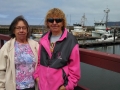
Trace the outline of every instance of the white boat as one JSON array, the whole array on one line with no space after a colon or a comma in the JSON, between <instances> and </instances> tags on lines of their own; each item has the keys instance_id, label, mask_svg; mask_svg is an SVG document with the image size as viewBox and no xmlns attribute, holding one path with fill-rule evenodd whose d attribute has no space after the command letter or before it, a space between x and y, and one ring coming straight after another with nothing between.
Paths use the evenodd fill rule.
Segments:
<instances>
[{"instance_id":1,"label":"white boat","mask_svg":"<svg viewBox=\"0 0 120 90\"><path fill-rule=\"evenodd\" d=\"M110 34L103 34L101 37L101 39L97 39L95 40L99 42L108 41L114 41L114 38L116 41L117 37L117 36L114 37L113 35L109 33Z\"/></svg>"},{"instance_id":2,"label":"white boat","mask_svg":"<svg viewBox=\"0 0 120 90\"><path fill-rule=\"evenodd\" d=\"M40 37L44 34L33 34L31 35L35 38L42 38Z\"/></svg>"},{"instance_id":3,"label":"white boat","mask_svg":"<svg viewBox=\"0 0 120 90\"><path fill-rule=\"evenodd\" d=\"M92 31L92 37L101 37L101 35L105 34L109 34L109 31L106 31L106 23L102 21L98 22L95 22L94 25L95 31Z\"/></svg>"},{"instance_id":4,"label":"white boat","mask_svg":"<svg viewBox=\"0 0 120 90\"><path fill-rule=\"evenodd\" d=\"M73 24L73 26L74 30L71 30L72 34L75 35L85 34L86 28L83 28L81 24Z\"/></svg>"},{"instance_id":5,"label":"white boat","mask_svg":"<svg viewBox=\"0 0 120 90\"><path fill-rule=\"evenodd\" d=\"M75 29L71 30L72 34L76 36L78 35L85 34L85 33L87 29L87 28L84 27L85 19L86 21L85 15L86 14L84 14L81 19L81 23L79 24L73 24L73 28Z\"/></svg>"},{"instance_id":6,"label":"white boat","mask_svg":"<svg viewBox=\"0 0 120 90\"><path fill-rule=\"evenodd\" d=\"M94 23L95 31L92 31L92 37L99 37L104 34L109 34L111 32L107 30L108 26L106 25L108 20L108 15L109 9L108 8L105 10L104 11L106 15L106 21L101 20L100 22L96 22Z\"/></svg>"}]
</instances>

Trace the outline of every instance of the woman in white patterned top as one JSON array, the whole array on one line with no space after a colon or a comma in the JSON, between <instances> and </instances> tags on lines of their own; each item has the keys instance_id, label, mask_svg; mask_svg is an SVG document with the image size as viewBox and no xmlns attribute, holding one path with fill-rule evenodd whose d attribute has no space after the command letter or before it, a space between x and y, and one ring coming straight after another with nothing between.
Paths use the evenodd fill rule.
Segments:
<instances>
[{"instance_id":1,"label":"woman in white patterned top","mask_svg":"<svg viewBox=\"0 0 120 90\"><path fill-rule=\"evenodd\" d=\"M35 41L29 38L30 36L30 31L28 23L24 18L23 16L19 16L14 19L9 28L11 39L5 43L2 47L0 51L0 90L35 90L35 82L33 76L34 71L36 66L37 60L38 54L37 56L38 50L38 42Z\"/></svg>"}]
</instances>

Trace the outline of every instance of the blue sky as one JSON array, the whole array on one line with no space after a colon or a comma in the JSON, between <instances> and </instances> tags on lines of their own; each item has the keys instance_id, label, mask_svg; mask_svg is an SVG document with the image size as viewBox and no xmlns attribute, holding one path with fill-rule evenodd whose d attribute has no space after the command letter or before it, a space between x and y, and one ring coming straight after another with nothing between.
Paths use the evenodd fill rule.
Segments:
<instances>
[{"instance_id":1,"label":"blue sky","mask_svg":"<svg viewBox=\"0 0 120 90\"><path fill-rule=\"evenodd\" d=\"M104 11L107 7L108 8L110 9L109 16L109 21L120 21L120 5L119 0L0 0L0 25L9 25L15 17L19 15L23 15L26 19L30 25L43 25L44 23L44 19L46 14L49 9L56 7L62 9L66 15L67 20L68 24L73 25L73 23L79 23L81 22L81 18L84 14L84 12L87 19L85 24L90 26L94 25L95 20L96 21L99 21L106 18L104 17L105 13Z\"/></svg>"}]
</instances>

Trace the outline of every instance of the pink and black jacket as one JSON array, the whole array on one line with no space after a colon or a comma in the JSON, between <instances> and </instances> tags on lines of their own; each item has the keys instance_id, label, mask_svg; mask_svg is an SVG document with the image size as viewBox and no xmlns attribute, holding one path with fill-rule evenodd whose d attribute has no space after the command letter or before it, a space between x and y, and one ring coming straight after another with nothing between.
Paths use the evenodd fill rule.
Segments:
<instances>
[{"instance_id":1,"label":"pink and black jacket","mask_svg":"<svg viewBox=\"0 0 120 90\"><path fill-rule=\"evenodd\" d=\"M38 65L34 74L34 79L39 78L39 86L40 90L59 90L59 87L63 85L66 87L66 90L74 90L74 88L77 84L80 78L80 61L79 46L77 42L77 41L74 36L65 29L61 37L55 44L54 50L53 53L51 53L50 48L50 32L48 32L44 35L43 36L40 40L40 46L39 51L40 51L38 56L39 56Z\"/></svg>"}]
</instances>

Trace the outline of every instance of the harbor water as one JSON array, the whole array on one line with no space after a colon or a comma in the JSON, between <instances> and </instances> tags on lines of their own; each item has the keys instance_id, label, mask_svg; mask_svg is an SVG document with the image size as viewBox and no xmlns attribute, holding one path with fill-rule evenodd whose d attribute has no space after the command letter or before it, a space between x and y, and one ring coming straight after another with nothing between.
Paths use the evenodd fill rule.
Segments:
<instances>
[{"instance_id":1,"label":"harbor water","mask_svg":"<svg viewBox=\"0 0 120 90\"><path fill-rule=\"evenodd\" d=\"M90 90L120 90L120 73L114 72L109 70L103 69L98 67L83 63L81 63L81 78L79 82L79 84L89 89ZM113 54L120 55L120 45L115 45L113 46L106 46L102 47L88 48L87 49L98 51L103 52L109 53ZM118 68L120 68L119 66Z\"/></svg>"},{"instance_id":2,"label":"harbor water","mask_svg":"<svg viewBox=\"0 0 120 90\"><path fill-rule=\"evenodd\" d=\"M120 55L120 45L113 45L111 46L106 46L100 47L88 48L87 49L93 50L97 51L104 52L112 54Z\"/></svg>"}]
</instances>

